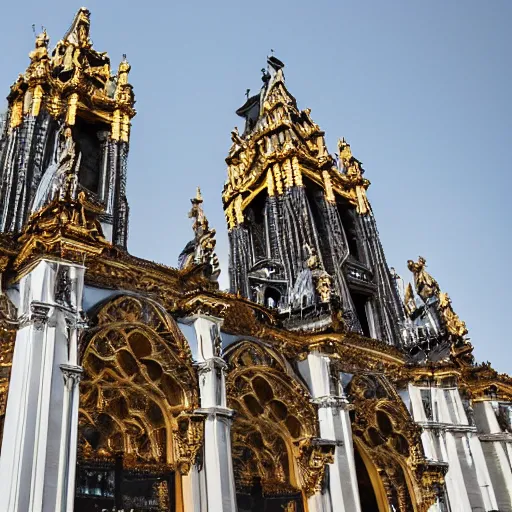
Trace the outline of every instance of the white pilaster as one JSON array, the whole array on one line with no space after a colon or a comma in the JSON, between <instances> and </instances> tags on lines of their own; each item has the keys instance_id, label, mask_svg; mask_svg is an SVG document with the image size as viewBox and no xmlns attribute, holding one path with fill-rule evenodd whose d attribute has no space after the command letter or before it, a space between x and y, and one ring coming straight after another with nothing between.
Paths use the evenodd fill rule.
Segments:
<instances>
[{"instance_id":1,"label":"white pilaster","mask_svg":"<svg viewBox=\"0 0 512 512\"><path fill-rule=\"evenodd\" d=\"M60 365L76 368L76 331L82 327L81 306L84 268L70 263L42 260L20 281L20 306L18 311L20 326L16 339L8 400L5 421L2 456L0 460L0 480L2 484L0 495L0 511L5 512L61 512L73 510L68 505L68 497L74 495L74 475L76 460L76 439L78 412L78 393L75 385L66 388Z\"/></svg>"},{"instance_id":2,"label":"white pilaster","mask_svg":"<svg viewBox=\"0 0 512 512\"><path fill-rule=\"evenodd\" d=\"M212 317L197 315L184 321L194 326L198 347L196 356L199 376L200 396L201 408L196 412L205 416L204 433L204 460L199 472L199 479L189 483L201 487L201 494L205 496L205 500L200 500L199 508L200 512L236 512L236 495L231 453L231 440L230 433L233 411L226 406L226 398L225 375L226 364L221 357L220 320ZM197 500L183 504L186 512L196 512L198 508Z\"/></svg>"},{"instance_id":3,"label":"white pilaster","mask_svg":"<svg viewBox=\"0 0 512 512\"><path fill-rule=\"evenodd\" d=\"M323 441L331 441L335 447L334 462L329 465L327 494L316 495L308 500L308 507L316 512L328 512L332 511L347 512L361 512L353 448L351 424L349 416L350 406L341 389L340 396L331 389L331 373L329 357L318 352L313 352L308 355L307 359L299 363L299 370L308 384L312 397L312 401L318 405L318 410L320 437Z\"/></svg>"}]
</instances>

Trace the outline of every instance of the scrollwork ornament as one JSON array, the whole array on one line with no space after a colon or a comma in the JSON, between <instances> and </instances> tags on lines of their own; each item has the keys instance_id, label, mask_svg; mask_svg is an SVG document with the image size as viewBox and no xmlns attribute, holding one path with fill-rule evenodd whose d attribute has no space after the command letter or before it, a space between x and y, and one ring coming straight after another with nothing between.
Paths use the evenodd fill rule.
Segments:
<instances>
[{"instance_id":1,"label":"scrollwork ornament","mask_svg":"<svg viewBox=\"0 0 512 512\"><path fill-rule=\"evenodd\" d=\"M193 464L195 464L198 454L203 442L204 420L203 416L198 414L184 414L177 418L177 427L174 438L176 442L176 451L177 467L181 474L188 474Z\"/></svg>"}]
</instances>

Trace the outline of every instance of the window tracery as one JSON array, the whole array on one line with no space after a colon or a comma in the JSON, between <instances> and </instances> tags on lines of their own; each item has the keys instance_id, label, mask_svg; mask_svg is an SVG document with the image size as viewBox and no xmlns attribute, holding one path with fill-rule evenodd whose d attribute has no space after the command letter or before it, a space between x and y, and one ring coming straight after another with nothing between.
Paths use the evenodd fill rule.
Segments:
<instances>
[{"instance_id":1,"label":"window tracery","mask_svg":"<svg viewBox=\"0 0 512 512\"><path fill-rule=\"evenodd\" d=\"M317 409L311 402L309 393L293 373L288 364L272 350L252 342L243 342L226 354L231 368L227 380L228 405L237 411L232 428L232 438L235 478L238 489L249 488L259 482L265 496L301 493L308 497L321 490L326 464L333 461L334 446L318 443Z\"/></svg>"},{"instance_id":2,"label":"window tracery","mask_svg":"<svg viewBox=\"0 0 512 512\"><path fill-rule=\"evenodd\" d=\"M195 459L202 440L202 420L192 412L199 406L197 378L187 343L173 319L148 300L129 296L120 296L102 307L93 320L94 326L86 334L82 344L84 376L81 386L80 413L80 439L83 458L113 458L122 452L125 466L152 465L187 473Z\"/></svg>"}]
</instances>

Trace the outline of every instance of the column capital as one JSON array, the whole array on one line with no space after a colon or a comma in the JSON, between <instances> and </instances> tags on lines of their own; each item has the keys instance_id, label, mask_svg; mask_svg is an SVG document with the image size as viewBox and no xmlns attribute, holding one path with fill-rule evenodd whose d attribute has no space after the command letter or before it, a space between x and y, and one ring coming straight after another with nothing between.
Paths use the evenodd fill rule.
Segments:
<instances>
[{"instance_id":1,"label":"column capital","mask_svg":"<svg viewBox=\"0 0 512 512\"><path fill-rule=\"evenodd\" d=\"M32 325L38 330L42 330L49 321L52 315L54 309L52 305L45 303L35 301L30 303L30 307L28 313L24 314L20 321L20 328L23 328L27 326Z\"/></svg>"},{"instance_id":2,"label":"column capital","mask_svg":"<svg viewBox=\"0 0 512 512\"><path fill-rule=\"evenodd\" d=\"M320 408L330 408L344 410L350 410L354 409L354 405L349 403L346 395L338 396L330 395L310 399L311 403L316 404Z\"/></svg>"},{"instance_id":3,"label":"column capital","mask_svg":"<svg viewBox=\"0 0 512 512\"><path fill-rule=\"evenodd\" d=\"M63 375L65 386L71 389L79 383L82 378L83 374L83 367L75 365L61 364L59 366Z\"/></svg>"},{"instance_id":4,"label":"column capital","mask_svg":"<svg viewBox=\"0 0 512 512\"><path fill-rule=\"evenodd\" d=\"M195 364L198 369L199 375L210 372L218 369L222 371L226 370L228 366L226 362L220 357L214 357Z\"/></svg>"}]
</instances>

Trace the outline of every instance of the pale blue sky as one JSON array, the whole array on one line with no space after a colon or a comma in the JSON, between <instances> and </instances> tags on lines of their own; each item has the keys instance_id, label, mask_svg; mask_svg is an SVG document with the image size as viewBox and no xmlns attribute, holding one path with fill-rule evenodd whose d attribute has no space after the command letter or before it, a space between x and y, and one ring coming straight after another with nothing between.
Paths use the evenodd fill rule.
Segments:
<instances>
[{"instance_id":1,"label":"pale blue sky","mask_svg":"<svg viewBox=\"0 0 512 512\"><path fill-rule=\"evenodd\" d=\"M323 1L185 2L94 0L87 3L92 15L92 38L98 51L108 51L114 67L127 52L137 101L129 162L128 193L131 209L129 250L139 256L175 267L179 252L192 235L187 213L197 184L202 186L208 220L218 231L218 254L223 264L222 285L227 286L227 233L221 205L221 191L226 175L224 159L230 144L230 130L240 122L234 112L244 101L247 87L256 92L260 86L260 71L271 48L284 63L288 87L302 108L311 107L313 119L325 130L329 149L335 151L337 138L342 135L352 144L353 154L363 162L371 183L369 193L389 264L407 278L406 259L425 256L429 270L452 299L454 308L467 323L478 360L491 360L496 369L512 373L509 291L511 287L511 216L512 78L510 54L512 45L512 0ZM2 4L0 85L5 95L18 73L24 71L33 42L31 24L46 26L53 46L64 33L81 4L72 0L26 1Z\"/></svg>"}]
</instances>

